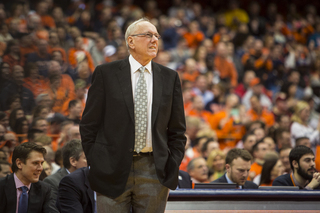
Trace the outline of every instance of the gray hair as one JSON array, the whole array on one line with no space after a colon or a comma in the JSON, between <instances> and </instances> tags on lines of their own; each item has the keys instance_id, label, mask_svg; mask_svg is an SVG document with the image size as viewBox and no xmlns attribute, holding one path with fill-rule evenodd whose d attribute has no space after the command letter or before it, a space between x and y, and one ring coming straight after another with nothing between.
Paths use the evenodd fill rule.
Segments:
<instances>
[{"instance_id":1,"label":"gray hair","mask_svg":"<svg viewBox=\"0 0 320 213\"><path fill-rule=\"evenodd\" d=\"M135 31L136 27L137 24L141 22L145 22L143 21L149 22L151 23L149 19L144 17L145 18L138 19L140 20L135 21L128 26L127 29L125 33L125 37L126 45L129 52L130 50L130 48L127 41L128 37Z\"/></svg>"},{"instance_id":2,"label":"gray hair","mask_svg":"<svg viewBox=\"0 0 320 213\"><path fill-rule=\"evenodd\" d=\"M35 101L37 105L41 102L39 101L42 101L43 97L49 96L49 94L47 93L42 93L38 95Z\"/></svg>"}]
</instances>

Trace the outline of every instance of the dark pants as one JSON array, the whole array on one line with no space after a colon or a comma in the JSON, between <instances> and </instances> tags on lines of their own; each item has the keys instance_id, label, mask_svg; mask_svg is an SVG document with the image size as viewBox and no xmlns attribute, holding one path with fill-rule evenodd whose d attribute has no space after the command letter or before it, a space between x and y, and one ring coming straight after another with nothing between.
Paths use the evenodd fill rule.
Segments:
<instances>
[{"instance_id":1,"label":"dark pants","mask_svg":"<svg viewBox=\"0 0 320 213\"><path fill-rule=\"evenodd\" d=\"M103 213L112 212L121 213L130 212L131 207L133 213L161 213L165 211L166 203L168 197L169 189L161 184L157 178L153 156L137 156L133 158L133 162L129 176L126 185L124 193L118 197L114 199L108 197L97 193L97 207L98 213Z\"/></svg>"}]
</instances>

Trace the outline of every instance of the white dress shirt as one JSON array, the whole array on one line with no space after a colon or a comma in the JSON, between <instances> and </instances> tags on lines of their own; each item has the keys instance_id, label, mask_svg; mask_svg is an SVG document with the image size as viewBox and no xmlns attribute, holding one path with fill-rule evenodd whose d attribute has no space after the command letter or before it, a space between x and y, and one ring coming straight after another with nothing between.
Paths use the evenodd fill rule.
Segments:
<instances>
[{"instance_id":1,"label":"white dress shirt","mask_svg":"<svg viewBox=\"0 0 320 213\"><path fill-rule=\"evenodd\" d=\"M146 147L141 150L141 152L152 152L152 142L151 121L152 110L153 90L153 76L152 72L151 61L144 67L146 68L144 74L147 86L148 101L147 108L147 128L146 143ZM131 74L132 89L133 95L133 100L134 102L134 97L136 86L137 83L140 75L139 68L143 66L131 56L130 54L129 59Z\"/></svg>"}]
</instances>

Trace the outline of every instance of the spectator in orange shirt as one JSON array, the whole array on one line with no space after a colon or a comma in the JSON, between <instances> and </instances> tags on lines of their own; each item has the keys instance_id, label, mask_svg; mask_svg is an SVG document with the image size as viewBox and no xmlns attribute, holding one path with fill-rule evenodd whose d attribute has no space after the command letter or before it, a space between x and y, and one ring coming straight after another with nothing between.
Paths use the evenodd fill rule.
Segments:
<instances>
[{"instance_id":1,"label":"spectator in orange shirt","mask_svg":"<svg viewBox=\"0 0 320 213\"><path fill-rule=\"evenodd\" d=\"M37 4L36 9L37 14L41 17L42 24L45 28L50 29L55 28L56 26L54 19L49 15L48 14L48 5L46 1L41 1Z\"/></svg>"},{"instance_id":2,"label":"spectator in orange shirt","mask_svg":"<svg viewBox=\"0 0 320 213\"><path fill-rule=\"evenodd\" d=\"M183 71L182 78L183 80L187 80L191 82L195 82L196 79L200 73L199 72L196 68L196 61L192 58L188 58L185 62L184 73Z\"/></svg>"},{"instance_id":3,"label":"spectator in orange shirt","mask_svg":"<svg viewBox=\"0 0 320 213\"><path fill-rule=\"evenodd\" d=\"M223 81L230 82L230 86L234 88L235 87L237 86L238 75L236 70L234 64L228 61L227 58L228 55L227 50L226 44L222 42L219 42L217 45L217 55L215 56L213 64L214 64L214 70L218 71L220 75L220 79Z\"/></svg>"},{"instance_id":4,"label":"spectator in orange shirt","mask_svg":"<svg viewBox=\"0 0 320 213\"><path fill-rule=\"evenodd\" d=\"M10 71L11 73L13 68L16 64L17 65L23 66L23 65L20 54L19 41L15 39L12 40L7 43L7 48L2 59L3 59L3 62L8 63L10 67Z\"/></svg>"},{"instance_id":5,"label":"spectator in orange shirt","mask_svg":"<svg viewBox=\"0 0 320 213\"><path fill-rule=\"evenodd\" d=\"M39 94L45 92L46 88L45 81L42 76L39 75L39 72L38 67L35 63L29 62L25 67L25 76L23 86L29 89L33 94L35 99Z\"/></svg>"},{"instance_id":6,"label":"spectator in orange shirt","mask_svg":"<svg viewBox=\"0 0 320 213\"><path fill-rule=\"evenodd\" d=\"M16 3L12 5L11 16L5 20L5 23L9 26L13 20L14 21L17 23L18 31L22 33L28 32L27 31L27 21L23 18L23 7L21 3Z\"/></svg>"},{"instance_id":7,"label":"spectator in orange shirt","mask_svg":"<svg viewBox=\"0 0 320 213\"><path fill-rule=\"evenodd\" d=\"M199 23L196 21L192 21L189 25L189 31L184 34L183 36L186 40L189 47L195 49L197 48L204 39L205 37L203 33L199 30Z\"/></svg>"},{"instance_id":8,"label":"spectator in orange shirt","mask_svg":"<svg viewBox=\"0 0 320 213\"><path fill-rule=\"evenodd\" d=\"M268 72L272 71L273 67L273 65L272 61L270 57L270 50L265 48L263 48L263 43L261 40L257 39L254 44L254 48L250 50L250 52L243 55L241 60L244 65L245 70L254 70L256 74L257 77L263 80L267 80L268 76Z\"/></svg>"},{"instance_id":9,"label":"spectator in orange shirt","mask_svg":"<svg viewBox=\"0 0 320 213\"><path fill-rule=\"evenodd\" d=\"M37 49L36 45L34 45L35 42L33 41L32 34L23 34L20 40L20 48L21 58L23 62L24 65L27 58L28 53L29 54L37 51Z\"/></svg>"},{"instance_id":10,"label":"spectator in orange shirt","mask_svg":"<svg viewBox=\"0 0 320 213\"><path fill-rule=\"evenodd\" d=\"M220 143L220 148L223 149L226 147L234 147L236 143L237 140L231 139L222 140L226 137L230 138L236 138L241 139L245 132L245 129L242 123L242 113L239 107L238 106L239 102L239 98L235 94L231 94L227 96L226 100L225 109L221 111L214 114L213 115L209 120L210 125L212 129L216 131L217 136L219 140L219 142L225 141L224 143Z\"/></svg>"},{"instance_id":11,"label":"spectator in orange shirt","mask_svg":"<svg viewBox=\"0 0 320 213\"><path fill-rule=\"evenodd\" d=\"M264 165L264 158L266 154L269 150L268 151L268 146L265 142L261 141L258 141L253 147L253 152L254 162L251 166L251 168L249 172L248 180L253 180L256 176L261 174L263 163Z\"/></svg>"},{"instance_id":12,"label":"spectator in orange shirt","mask_svg":"<svg viewBox=\"0 0 320 213\"><path fill-rule=\"evenodd\" d=\"M274 125L275 121L273 114L269 111L267 109L263 108L259 100L258 96L253 94L250 99L251 109L247 112L247 116L249 117L251 121L261 120L263 122L268 126L266 127L270 127Z\"/></svg>"},{"instance_id":13,"label":"spectator in orange shirt","mask_svg":"<svg viewBox=\"0 0 320 213\"><path fill-rule=\"evenodd\" d=\"M70 65L72 65L74 69L75 68L79 65L79 63L83 61L87 61L91 71L92 73L94 70L94 65L93 60L90 54L90 53L83 49L83 42L82 37L77 37L75 40L75 47L69 49L68 57Z\"/></svg>"},{"instance_id":14,"label":"spectator in orange shirt","mask_svg":"<svg viewBox=\"0 0 320 213\"><path fill-rule=\"evenodd\" d=\"M204 109L204 102L202 96L198 95L193 98L192 107L192 109L188 112L187 116L195 116L200 118L206 122L208 122L208 121L212 115L211 113L205 110Z\"/></svg>"},{"instance_id":15,"label":"spectator in orange shirt","mask_svg":"<svg viewBox=\"0 0 320 213\"><path fill-rule=\"evenodd\" d=\"M74 99L75 97L75 93L74 84L70 76L65 74L61 74L61 68L60 64L56 61L51 61L50 64L49 77L49 81L47 87L47 91L54 102L53 104L52 111L57 112L65 115L67 113L69 101Z\"/></svg>"},{"instance_id":16,"label":"spectator in orange shirt","mask_svg":"<svg viewBox=\"0 0 320 213\"><path fill-rule=\"evenodd\" d=\"M75 82L75 90L76 98L79 102L80 101L82 108L82 110L80 114L82 115L83 111L85 107L86 101L87 92L88 92L87 86L85 81L81 79L77 79Z\"/></svg>"}]
</instances>

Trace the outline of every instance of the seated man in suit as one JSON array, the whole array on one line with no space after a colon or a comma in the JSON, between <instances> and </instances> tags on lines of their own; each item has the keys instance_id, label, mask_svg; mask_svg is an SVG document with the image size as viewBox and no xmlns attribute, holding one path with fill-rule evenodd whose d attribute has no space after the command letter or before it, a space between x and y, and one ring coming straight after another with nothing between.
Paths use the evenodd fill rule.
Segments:
<instances>
[{"instance_id":1,"label":"seated man in suit","mask_svg":"<svg viewBox=\"0 0 320 213\"><path fill-rule=\"evenodd\" d=\"M191 177L190 176L187 172L180 170L179 169L178 181L178 185L177 189L186 188L191 188L189 189L193 188L192 185Z\"/></svg>"},{"instance_id":2,"label":"seated man in suit","mask_svg":"<svg viewBox=\"0 0 320 213\"><path fill-rule=\"evenodd\" d=\"M53 213L58 212L54 207L54 202L51 196L51 189L49 185L43 182L39 181L39 177L43 169L42 165L44 161L44 156L47 152L43 147L33 143L27 142L15 147L12 158L12 170L14 173L0 179L0 212L13 213L17 212L22 213L32 212L33 213Z\"/></svg>"},{"instance_id":3,"label":"seated man in suit","mask_svg":"<svg viewBox=\"0 0 320 213\"><path fill-rule=\"evenodd\" d=\"M192 182L197 183L207 183L209 182L209 178L208 173L209 172L206 161L203 157L197 157L199 158L195 158L190 161L187 167L187 170L189 174L191 177Z\"/></svg>"},{"instance_id":4,"label":"seated man in suit","mask_svg":"<svg viewBox=\"0 0 320 213\"><path fill-rule=\"evenodd\" d=\"M315 165L315 157L313 151L308 147L300 145L292 149L289 155L290 166L291 166L293 172L291 173L285 174L278 177L273 181L273 186L299 186L300 189L306 189L311 190L316 189L320 189L319 184L320 186L320 173L316 172Z\"/></svg>"},{"instance_id":5,"label":"seated man in suit","mask_svg":"<svg viewBox=\"0 0 320 213\"><path fill-rule=\"evenodd\" d=\"M85 167L77 170L74 172L64 177L61 181L59 185L57 201L56 205L60 212L61 213L79 212L94 213L95 211L95 199L94 192L91 188L88 180L89 168Z\"/></svg>"},{"instance_id":6,"label":"seated man in suit","mask_svg":"<svg viewBox=\"0 0 320 213\"><path fill-rule=\"evenodd\" d=\"M49 176L44 179L44 183L45 182L51 185L51 191L52 197L55 201L57 198L59 184L62 178L67 175L75 171L80 168L85 167L87 166L87 162L82 146L81 141L77 139L74 139L67 143L62 149L63 163L64 167L62 168L54 174Z\"/></svg>"},{"instance_id":7,"label":"seated man in suit","mask_svg":"<svg viewBox=\"0 0 320 213\"><path fill-rule=\"evenodd\" d=\"M226 159L226 174L211 183L236 183L240 189L257 189L258 187L254 182L248 181L247 180L251 166L252 157L250 153L246 150L238 149L239 148L235 148L230 150L227 154Z\"/></svg>"}]
</instances>

